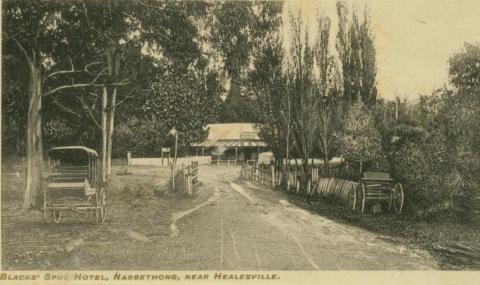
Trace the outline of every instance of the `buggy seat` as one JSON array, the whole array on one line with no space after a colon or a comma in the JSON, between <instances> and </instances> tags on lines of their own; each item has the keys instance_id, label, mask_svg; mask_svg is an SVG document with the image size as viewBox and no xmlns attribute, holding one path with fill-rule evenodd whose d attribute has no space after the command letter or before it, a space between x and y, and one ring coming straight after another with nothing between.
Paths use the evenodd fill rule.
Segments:
<instances>
[{"instance_id":1,"label":"buggy seat","mask_svg":"<svg viewBox=\"0 0 480 285\"><path fill-rule=\"evenodd\" d=\"M56 166L53 173L48 176L48 185L47 187L49 191L53 191L57 194L63 196L58 192L62 192L66 195L70 195L75 194L72 192L78 192L77 195L92 195L95 193L95 189L91 187L89 180L89 166L67 166L63 165L61 166Z\"/></svg>"}]
</instances>

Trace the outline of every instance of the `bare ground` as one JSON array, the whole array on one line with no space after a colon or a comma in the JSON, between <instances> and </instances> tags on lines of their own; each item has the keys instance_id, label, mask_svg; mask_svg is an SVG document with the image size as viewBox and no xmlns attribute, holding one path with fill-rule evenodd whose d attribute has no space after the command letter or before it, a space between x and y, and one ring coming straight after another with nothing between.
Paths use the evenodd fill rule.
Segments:
<instances>
[{"instance_id":1,"label":"bare ground","mask_svg":"<svg viewBox=\"0 0 480 285\"><path fill-rule=\"evenodd\" d=\"M19 209L21 202L23 176L17 177L15 170L2 172L2 265L3 269L58 270L293 270L375 270L392 269L425 270L438 268L438 264L428 252L401 240L392 239L354 226L336 222L296 206L286 194L273 191L267 187L238 179L239 167L200 167L200 183L192 198L168 192L169 170L164 168L133 168L130 175L123 175L122 167L115 167L111 185L108 190L108 221L104 224L96 224L92 213L83 214L71 213L58 225L45 222L41 214L36 212L22 214Z\"/></svg>"}]
</instances>

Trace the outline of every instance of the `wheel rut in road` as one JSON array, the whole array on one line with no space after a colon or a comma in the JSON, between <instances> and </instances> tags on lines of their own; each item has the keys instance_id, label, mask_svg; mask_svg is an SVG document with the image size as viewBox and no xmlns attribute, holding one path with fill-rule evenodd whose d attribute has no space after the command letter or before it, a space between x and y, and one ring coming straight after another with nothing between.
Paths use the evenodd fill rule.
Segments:
<instances>
[{"instance_id":1,"label":"wheel rut in road","mask_svg":"<svg viewBox=\"0 0 480 285\"><path fill-rule=\"evenodd\" d=\"M188 215L189 215L201 208L217 200L220 196L219 191L217 187L215 187L215 191L213 195L206 201L198 205L193 208L183 211L177 212L172 213L172 223L170 224L171 236L172 237L178 236L179 232L177 225L176 226L177 221Z\"/></svg>"},{"instance_id":2,"label":"wheel rut in road","mask_svg":"<svg viewBox=\"0 0 480 285\"><path fill-rule=\"evenodd\" d=\"M277 239L267 246L284 246L285 253L275 253L278 259L289 257L294 264L302 264L302 269L327 270L369 270L398 269L421 270L439 268L433 258L425 251L408 244L392 243L369 231L351 226L338 223L296 206L287 201L288 195L274 191L265 186L247 181L235 180L230 182L232 192L245 201L255 202L245 204L242 212L248 212L266 228L271 225L278 231L272 231L269 235L285 235L283 242ZM287 264L288 269L295 268L295 265Z\"/></svg>"}]
</instances>

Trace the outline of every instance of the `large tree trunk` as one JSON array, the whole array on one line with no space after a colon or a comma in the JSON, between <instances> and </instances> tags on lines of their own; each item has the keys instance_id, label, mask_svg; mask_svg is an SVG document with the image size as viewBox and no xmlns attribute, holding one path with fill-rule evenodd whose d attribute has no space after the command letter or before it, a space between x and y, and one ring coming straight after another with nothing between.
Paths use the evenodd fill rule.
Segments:
<instances>
[{"instance_id":1,"label":"large tree trunk","mask_svg":"<svg viewBox=\"0 0 480 285\"><path fill-rule=\"evenodd\" d=\"M111 175L111 171L112 151L112 142L114 126L115 105L116 103L117 88L114 88L113 91L110 103L108 114L108 121L107 142L107 148L106 152L107 154L106 161L106 176L107 180L109 180Z\"/></svg>"},{"instance_id":2,"label":"large tree trunk","mask_svg":"<svg viewBox=\"0 0 480 285\"><path fill-rule=\"evenodd\" d=\"M43 152L43 148L41 130L41 112L42 90L42 82L41 67L34 58L31 64L30 69L30 87L27 132L26 177L26 187L24 197L23 210L27 210L31 208L35 208L40 209L42 202L39 197L42 193L42 187L43 179L42 174Z\"/></svg>"},{"instance_id":3,"label":"large tree trunk","mask_svg":"<svg viewBox=\"0 0 480 285\"><path fill-rule=\"evenodd\" d=\"M117 88L114 86L111 97L110 102L107 106L108 110L105 115L107 117L106 128L103 132L106 136L106 142L104 139L105 146L104 146L106 154L105 161L105 177L107 182L110 178L111 172L112 144L113 146L112 140L114 128L114 122L115 108L117 92ZM108 67L108 73L110 78L117 79L120 73L120 56L111 49L107 49L106 54L107 63ZM104 88L105 95L107 103L109 99L108 93L108 89Z\"/></svg>"},{"instance_id":4,"label":"large tree trunk","mask_svg":"<svg viewBox=\"0 0 480 285\"><path fill-rule=\"evenodd\" d=\"M102 98L101 119L102 143L102 169L101 167L102 175L102 182L106 182L107 166L107 112L107 108L108 92L107 87L103 87L102 92Z\"/></svg>"}]
</instances>

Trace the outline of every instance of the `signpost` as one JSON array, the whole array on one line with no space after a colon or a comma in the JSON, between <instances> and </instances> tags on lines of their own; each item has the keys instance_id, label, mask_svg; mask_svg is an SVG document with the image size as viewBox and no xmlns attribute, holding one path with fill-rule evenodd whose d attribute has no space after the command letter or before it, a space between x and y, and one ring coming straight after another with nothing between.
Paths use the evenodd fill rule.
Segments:
<instances>
[{"instance_id":1,"label":"signpost","mask_svg":"<svg viewBox=\"0 0 480 285\"><path fill-rule=\"evenodd\" d=\"M161 154L162 162L162 166L164 166L164 153L168 153L167 164L168 166L170 162L170 148L161 148Z\"/></svg>"}]
</instances>

